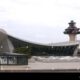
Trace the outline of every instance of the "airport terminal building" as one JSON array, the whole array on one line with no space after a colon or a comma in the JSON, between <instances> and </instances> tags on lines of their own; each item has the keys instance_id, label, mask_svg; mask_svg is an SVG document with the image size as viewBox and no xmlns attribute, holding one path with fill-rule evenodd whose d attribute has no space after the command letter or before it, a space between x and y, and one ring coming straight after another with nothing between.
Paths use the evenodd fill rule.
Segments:
<instances>
[{"instance_id":1,"label":"airport terminal building","mask_svg":"<svg viewBox=\"0 0 80 80\"><path fill-rule=\"evenodd\" d=\"M75 22L73 21L72 20L69 24L69 26L66 30L65 28L64 34L68 34L69 36L69 40L68 42L56 43L55 43L51 45L45 45L34 43L27 41L22 40L18 38L12 36L6 33L8 32L4 31L6 30L0 29L0 58L3 60L1 64L20 64L18 65L26 64L24 65L28 64L28 59L26 54L22 53L23 54L19 53L14 53L14 50L18 48L24 47L28 49L26 50L30 49L31 50L30 54L31 52L31 56L79 56L79 50L80 52L79 47L80 42L76 41L76 35L79 34L80 34L79 27L78 29L75 25ZM12 63L11 61L12 59Z\"/></svg>"}]
</instances>

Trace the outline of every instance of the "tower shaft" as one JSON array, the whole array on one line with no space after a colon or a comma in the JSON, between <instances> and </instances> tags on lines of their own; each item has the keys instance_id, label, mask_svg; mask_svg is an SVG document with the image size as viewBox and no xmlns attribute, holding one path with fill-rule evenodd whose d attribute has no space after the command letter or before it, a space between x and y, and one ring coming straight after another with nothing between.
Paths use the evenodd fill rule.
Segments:
<instances>
[{"instance_id":1,"label":"tower shaft","mask_svg":"<svg viewBox=\"0 0 80 80\"><path fill-rule=\"evenodd\" d=\"M76 34L69 34L69 42L75 42L76 40Z\"/></svg>"}]
</instances>

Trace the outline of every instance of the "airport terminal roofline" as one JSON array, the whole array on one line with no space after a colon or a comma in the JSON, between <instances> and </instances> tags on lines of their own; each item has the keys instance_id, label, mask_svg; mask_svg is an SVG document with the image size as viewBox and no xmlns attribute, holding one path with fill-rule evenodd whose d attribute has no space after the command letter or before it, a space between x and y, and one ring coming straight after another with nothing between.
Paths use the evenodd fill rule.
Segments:
<instances>
[{"instance_id":1,"label":"airport terminal roofline","mask_svg":"<svg viewBox=\"0 0 80 80\"><path fill-rule=\"evenodd\" d=\"M21 39L17 37L15 37L11 35L7 34L9 36L22 41L30 44L43 46L66 46L75 45L79 45L79 42L62 42L49 44L45 44L37 43L26 40Z\"/></svg>"},{"instance_id":2,"label":"airport terminal roofline","mask_svg":"<svg viewBox=\"0 0 80 80\"><path fill-rule=\"evenodd\" d=\"M18 40L22 40L20 41L26 42L30 44L38 45L47 46L47 44L40 43L36 42L34 42L27 40L22 39L18 37L15 37L9 34L6 34L9 36L14 38Z\"/></svg>"}]
</instances>

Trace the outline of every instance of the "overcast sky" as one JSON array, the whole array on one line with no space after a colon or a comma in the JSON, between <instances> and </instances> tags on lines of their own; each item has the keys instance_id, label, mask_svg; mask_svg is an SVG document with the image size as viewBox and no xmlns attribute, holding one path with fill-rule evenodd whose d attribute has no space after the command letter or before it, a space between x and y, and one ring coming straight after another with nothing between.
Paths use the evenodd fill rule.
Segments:
<instances>
[{"instance_id":1,"label":"overcast sky","mask_svg":"<svg viewBox=\"0 0 80 80\"><path fill-rule=\"evenodd\" d=\"M52 43L59 42L68 41L68 35L64 35L63 33L65 28L69 27L68 26L68 22L69 24L70 20L74 20L76 22L76 26L80 28L80 0L0 0L0 27L6 30L8 34L12 35L19 38L30 41L40 43ZM76 39L80 40L80 35L76 36L79 37Z\"/></svg>"}]
</instances>

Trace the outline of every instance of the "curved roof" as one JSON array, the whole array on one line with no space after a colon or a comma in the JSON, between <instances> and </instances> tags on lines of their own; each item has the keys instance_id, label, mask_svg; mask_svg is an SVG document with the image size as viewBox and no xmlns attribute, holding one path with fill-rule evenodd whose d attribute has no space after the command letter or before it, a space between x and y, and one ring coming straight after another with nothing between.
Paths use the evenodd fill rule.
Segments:
<instances>
[{"instance_id":1,"label":"curved roof","mask_svg":"<svg viewBox=\"0 0 80 80\"><path fill-rule=\"evenodd\" d=\"M30 43L28 44L38 45L47 46L47 44L45 44L37 43L26 40L16 37L13 36L8 34L9 39L12 40L9 38L12 38L20 41L24 43Z\"/></svg>"},{"instance_id":2,"label":"curved roof","mask_svg":"<svg viewBox=\"0 0 80 80\"><path fill-rule=\"evenodd\" d=\"M7 33L4 29L0 29L0 32L7 34L10 40L14 43L15 41L19 42L19 40L21 44L22 43L26 45L29 44L42 46L66 46L80 44L77 42L62 42L49 44L45 44L37 43L26 40L21 39L17 37L15 37Z\"/></svg>"},{"instance_id":3,"label":"curved roof","mask_svg":"<svg viewBox=\"0 0 80 80\"><path fill-rule=\"evenodd\" d=\"M7 34L7 32L3 29L0 28L0 32L3 32L1 33Z\"/></svg>"},{"instance_id":4,"label":"curved roof","mask_svg":"<svg viewBox=\"0 0 80 80\"><path fill-rule=\"evenodd\" d=\"M38 45L43 46L63 46L76 45L77 44L78 46L79 42L62 42L49 44L42 44L38 43L40 44L32 42L25 40L19 39L21 38L14 37L10 35L8 35L8 36L10 40L13 41L11 40L13 39L10 39L11 38L13 38L14 41L14 39L17 40L18 40L26 44Z\"/></svg>"}]
</instances>

